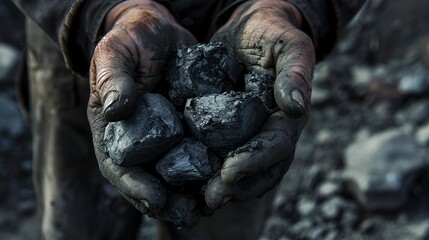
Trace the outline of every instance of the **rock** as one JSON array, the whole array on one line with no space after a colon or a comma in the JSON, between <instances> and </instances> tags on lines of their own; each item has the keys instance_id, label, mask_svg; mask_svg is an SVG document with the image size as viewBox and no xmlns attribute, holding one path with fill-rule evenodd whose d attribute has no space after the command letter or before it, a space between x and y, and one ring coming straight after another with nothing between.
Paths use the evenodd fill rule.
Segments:
<instances>
[{"instance_id":1,"label":"rock","mask_svg":"<svg viewBox=\"0 0 429 240\"><path fill-rule=\"evenodd\" d=\"M136 108L133 114L128 119L116 122L111 122L106 126L104 139L109 155L116 164L123 166L130 166L149 162L157 158L168 151L172 147L182 139L184 133L179 116L173 105L160 95L148 93L140 96L136 103Z\"/></svg>"},{"instance_id":2,"label":"rock","mask_svg":"<svg viewBox=\"0 0 429 240\"><path fill-rule=\"evenodd\" d=\"M334 141L335 139L335 138L334 134L330 131L326 129L322 129L318 131L315 137L315 141L319 144L327 144Z\"/></svg>"},{"instance_id":3,"label":"rock","mask_svg":"<svg viewBox=\"0 0 429 240\"><path fill-rule=\"evenodd\" d=\"M266 107L270 109L275 107L276 105L275 104L273 87L275 80L275 78L271 76L266 74L262 75L256 73L256 72L252 72L248 74L245 74L244 78L245 82L245 91L248 92L252 92L256 94L261 100L265 105Z\"/></svg>"},{"instance_id":4,"label":"rock","mask_svg":"<svg viewBox=\"0 0 429 240\"><path fill-rule=\"evenodd\" d=\"M187 138L186 138L174 148L160 159L156 164L156 170L160 175L164 181L171 185L176 186L190 185L194 183L202 182L208 180L215 172L221 168L221 163L219 159L209 151L207 147L200 142Z\"/></svg>"},{"instance_id":5,"label":"rock","mask_svg":"<svg viewBox=\"0 0 429 240\"><path fill-rule=\"evenodd\" d=\"M216 94L194 98L187 101L184 112L184 117L191 134L210 148L219 153L225 153L239 147L259 132L267 116L267 109L259 98L251 93L240 93L230 92L232 93Z\"/></svg>"},{"instance_id":6,"label":"rock","mask_svg":"<svg viewBox=\"0 0 429 240\"><path fill-rule=\"evenodd\" d=\"M427 123L427 124L418 129L416 133L416 139L418 143L424 146L427 146L429 143L429 123Z\"/></svg>"},{"instance_id":7,"label":"rock","mask_svg":"<svg viewBox=\"0 0 429 240\"><path fill-rule=\"evenodd\" d=\"M425 148L417 144L416 140L409 129L402 128L398 128L379 133L368 139L356 142L348 146L346 150L346 170L345 175L349 177L354 187L353 191L361 203L369 210L380 210L395 209L401 206L406 199L408 190L418 172L427 165L426 157L427 153Z\"/></svg>"},{"instance_id":8,"label":"rock","mask_svg":"<svg viewBox=\"0 0 429 240\"><path fill-rule=\"evenodd\" d=\"M375 220L371 219L366 219L368 220L363 221L360 226L359 228L359 232L363 234L370 234L374 232L377 228L377 224Z\"/></svg>"},{"instance_id":9,"label":"rock","mask_svg":"<svg viewBox=\"0 0 429 240\"><path fill-rule=\"evenodd\" d=\"M373 77L374 73L372 69L368 67L364 66L354 66L351 71L352 75L353 83L355 86L360 87L364 89L367 89L369 86Z\"/></svg>"},{"instance_id":10,"label":"rock","mask_svg":"<svg viewBox=\"0 0 429 240\"><path fill-rule=\"evenodd\" d=\"M317 240L321 239L326 235L327 231L326 227L322 226L316 226L316 227L309 229L309 230L306 235L307 235L308 239L313 240Z\"/></svg>"},{"instance_id":11,"label":"rock","mask_svg":"<svg viewBox=\"0 0 429 240\"><path fill-rule=\"evenodd\" d=\"M7 96L3 94L0 94L0 110L1 114L0 121L0 133L2 132L12 136L17 136L22 133L23 133L25 126L20 112L17 104L13 101Z\"/></svg>"},{"instance_id":12,"label":"rock","mask_svg":"<svg viewBox=\"0 0 429 240\"><path fill-rule=\"evenodd\" d=\"M317 194L319 198L325 199L333 196L337 194L341 191L341 187L339 184L332 182L329 181L325 182L320 185L319 186L317 190Z\"/></svg>"},{"instance_id":13,"label":"rock","mask_svg":"<svg viewBox=\"0 0 429 240\"><path fill-rule=\"evenodd\" d=\"M300 234L304 233L310 229L313 228L313 224L310 220L306 219L302 220L293 225L291 229L294 233Z\"/></svg>"},{"instance_id":14,"label":"rock","mask_svg":"<svg viewBox=\"0 0 429 240\"><path fill-rule=\"evenodd\" d=\"M315 85L323 85L325 81L329 80L332 74L332 71L330 65L325 61L324 61L317 64L314 71L314 75L312 83Z\"/></svg>"},{"instance_id":15,"label":"rock","mask_svg":"<svg viewBox=\"0 0 429 240\"><path fill-rule=\"evenodd\" d=\"M425 77L422 73L416 73L414 74L407 75L401 78L399 82L398 89L401 94L409 95L410 94L420 94L426 91L425 84Z\"/></svg>"},{"instance_id":16,"label":"rock","mask_svg":"<svg viewBox=\"0 0 429 240\"><path fill-rule=\"evenodd\" d=\"M13 73L14 74L17 72L19 59L19 52L14 48L6 44L0 42L0 57L1 55L0 62L0 82L7 81L12 81L14 77Z\"/></svg>"},{"instance_id":17,"label":"rock","mask_svg":"<svg viewBox=\"0 0 429 240\"><path fill-rule=\"evenodd\" d=\"M324 174L322 169L319 164L315 164L311 166L306 173L304 178L303 179L303 185L306 190L314 191L312 190L315 189L322 180L324 178Z\"/></svg>"},{"instance_id":18,"label":"rock","mask_svg":"<svg viewBox=\"0 0 429 240\"><path fill-rule=\"evenodd\" d=\"M319 106L324 104L330 100L330 91L319 87L313 87L311 97L311 102L312 106Z\"/></svg>"},{"instance_id":19,"label":"rock","mask_svg":"<svg viewBox=\"0 0 429 240\"><path fill-rule=\"evenodd\" d=\"M265 240L277 239L288 236L290 234L285 234L287 233L287 229L290 228L291 223L287 221L286 220L286 219L280 216L277 216L273 215L266 220L265 225L262 236L261 236L257 239L260 240L266 239Z\"/></svg>"},{"instance_id":20,"label":"rock","mask_svg":"<svg viewBox=\"0 0 429 240\"><path fill-rule=\"evenodd\" d=\"M241 64L232 57L221 43L210 43L208 44L198 44L188 48L184 47L178 49L176 58L170 63L166 73L166 79L170 86L168 93L170 100L177 106L183 106L187 99L211 94L227 92L231 91L241 78L243 68Z\"/></svg>"},{"instance_id":21,"label":"rock","mask_svg":"<svg viewBox=\"0 0 429 240\"><path fill-rule=\"evenodd\" d=\"M416 102L409 107L406 112L407 112L407 118L408 122L414 123L416 125L422 124L423 123L429 119L429 101L418 101L420 102Z\"/></svg>"},{"instance_id":22,"label":"rock","mask_svg":"<svg viewBox=\"0 0 429 240\"><path fill-rule=\"evenodd\" d=\"M349 231L353 230L356 227L360 220L360 217L358 213L355 208L349 208L349 207L344 210L344 211L341 218L341 225L344 230Z\"/></svg>"},{"instance_id":23,"label":"rock","mask_svg":"<svg viewBox=\"0 0 429 240\"><path fill-rule=\"evenodd\" d=\"M286 195L278 193L277 195L276 193L273 203L273 209L277 209L275 210L281 209L287 205L289 201L288 197Z\"/></svg>"},{"instance_id":24,"label":"rock","mask_svg":"<svg viewBox=\"0 0 429 240\"><path fill-rule=\"evenodd\" d=\"M301 217L306 217L311 215L314 211L316 206L315 202L309 199L305 198L300 198L297 204L297 210Z\"/></svg>"},{"instance_id":25,"label":"rock","mask_svg":"<svg viewBox=\"0 0 429 240\"><path fill-rule=\"evenodd\" d=\"M321 214L323 218L329 220L333 220L339 218L341 213L344 208L346 204L344 200L338 197L336 197L326 201L322 204L320 208Z\"/></svg>"},{"instance_id":26,"label":"rock","mask_svg":"<svg viewBox=\"0 0 429 240\"><path fill-rule=\"evenodd\" d=\"M148 213L148 217L154 217L162 221L172 222L177 228L188 228L195 225L199 222L200 218L199 210L196 202L192 196L184 194L172 194L169 201L162 209L157 210L153 210Z\"/></svg>"},{"instance_id":27,"label":"rock","mask_svg":"<svg viewBox=\"0 0 429 240\"><path fill-rule=\"evenodd\" d=\"M421 221L420 221L407 224L406 228L409 232L409 239L416 240L424 240L429 239L429 222L425 220Z\"/></svg>"},{"instance_id":28,"label":"rock","mask_svg":"<svg viewBox=\"0 0 429 240\"><path fill-rule=\"evenodd\" d=\"M329 231L326 235L323 240L336 240L340 239L339 236L338 232L336 231Z\"/></svg>"}]
</instances>

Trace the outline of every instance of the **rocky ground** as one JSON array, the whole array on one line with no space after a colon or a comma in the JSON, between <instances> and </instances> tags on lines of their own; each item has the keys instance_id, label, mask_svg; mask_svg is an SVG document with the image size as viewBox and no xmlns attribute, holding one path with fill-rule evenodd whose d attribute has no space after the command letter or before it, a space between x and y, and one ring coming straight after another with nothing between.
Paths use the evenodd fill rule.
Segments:
<instances>
[{"instance_id":1,"label":"rocky ground","mask_svg":"<svg viewBox=\"0 0 429 240\"><path fill-rule=\"evenodd\" d=\"M429 33L426 29L429 24L429 2L422 0L372 0L345 32L333 53L317 66L313 83L312 112L311 118L298 144L295 161L283 181L273 205L273 213L266 225L262 240L311 239L429 239L429 192L425 190L429 184L428 153L429 135ZM17 62L23 47L22 22L16 10L8 2L0 4L0 20L8 22L0 27L0 31L12 33L0 35L0 194L0 239L37 239L38 223L31 180L31 162L30 133L19 112L14 87Z\"/></svg>"}]
</instances>

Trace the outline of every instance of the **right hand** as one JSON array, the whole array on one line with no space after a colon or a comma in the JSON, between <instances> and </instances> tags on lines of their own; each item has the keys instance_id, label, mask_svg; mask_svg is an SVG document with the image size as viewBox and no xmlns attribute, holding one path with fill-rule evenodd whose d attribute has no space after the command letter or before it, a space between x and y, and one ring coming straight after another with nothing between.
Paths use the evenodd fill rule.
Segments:
<instances>
[{"instance_id":1,"label":"right hand","mask_svg":"<svg viewBox=\"0 0 429 240\"><path fill-rule=\"evenodd\" d=\"M115 165L106 152L103 140L105 128L108 122L126 119L134 110L135 101L138 95L144 92L150 92L160 84L163 78L163 73L168 60L179 46L196 44L196 40L189 32L176 23L172 15L161 5L149 0L129 0L121 3L114 7L106 16L104 28L105 35L96 46L91 62L90 73L90 83L91 91L87 113L93 136L94 148L101 173L119 190L126 199L142 212L164 221L168 221L183 227L189 227L199 222L200 214L193 199L181 194L168 192L157 178L151 175L141 167L123 167Z\"/></svg>"}]
</instances>

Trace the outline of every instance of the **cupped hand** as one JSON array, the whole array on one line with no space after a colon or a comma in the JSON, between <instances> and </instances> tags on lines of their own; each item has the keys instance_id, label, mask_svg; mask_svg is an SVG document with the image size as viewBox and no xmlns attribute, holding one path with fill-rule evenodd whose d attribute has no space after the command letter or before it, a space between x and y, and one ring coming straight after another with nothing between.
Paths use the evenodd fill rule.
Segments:
<instances>
[{"instance_id":1,"label":"cupped hand","mask_svg":"<svg viewBox=\"0 0 429 240\"><path fill-rule=\"evenodd\" d=\"M219 174L212 179L207 185L205 195L206 202L209 207L215 209L230 201L245 201L262 195L276 186L287 171L293 159L296 144L309 116L311 88L311 80L315 64L315 51L310 37L302 31L303 21L301 14L294 5L282 0L260 0L246 2L238 7L231 16L228 22L213 36L212 41L223 42L234 56L244 63L248 71L254 71L260 74L268 74L275 77L274 94L277 105L280 109L269 117L260 133L243 146L233 152L227 157Z\"/></svg>"},{"instance_id":2,"label":"cupped hand","mask_svg":"<svg viewBox=\"0 0 429 240\"><path fill-rule=\"evenodd\" d=\"M141 167L123 167L115 165L107 154L103 140L105 128L109 121L118 121L127 118L133 112L136 98L140 93L154 91L162 82L164 69L170 57L174 55L176 49L180 46L193 44L197 41L189 32L177 24L167 9L157 3L147 0L129 0L115 6L106 16L104 28L105 35L96 46L91 62L90 73L90 83L91 91L87 113L93 135L94 146L101 173L138 209L142 212L165 221L169 221L183 227L188 227L197 223L200 216L194 200L188 196L167 191L158 179Z\"/></svg>"}]
</instances>

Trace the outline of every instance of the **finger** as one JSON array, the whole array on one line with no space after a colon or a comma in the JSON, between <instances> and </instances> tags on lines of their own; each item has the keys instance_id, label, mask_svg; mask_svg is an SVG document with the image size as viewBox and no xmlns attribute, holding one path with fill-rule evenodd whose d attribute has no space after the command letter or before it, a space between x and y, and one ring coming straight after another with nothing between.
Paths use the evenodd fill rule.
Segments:
<instances>
[{"instance_id":1,"label":"finger","mask_svg":"<svg viewBox=\"0 0 429 240\"><path fill-rule=\"evenodd\" d=\"M260 133L245 144L228 155L221 170L221 174L222 180L226 183L234 182L243 178L243 177L255 175L265 171L278 162L283 161L292 161L292 159L287 159L286 156L289 156L293 151L301 131L302 127L301 120L288 117L284 112L278 111L271 115L266 122Z\"/></svg>"},{"instance_id":2,"label":"finger","mask_svg":"<svg viewBox=\"0 0 429 240\"><path fill-rule=\"evenodd\" d=\"M297 29L291 29L283 34L276 43L274 48L276 63L276 79L274 87L274 93L277 104L288 116L299 118L308 114L310 104L311 86L311 81L315 65L315 57L314 48L311 39L304 33Z\"/></svg>"},{"instance_id":3,"label":"finger","mask_svg":"<svg viewBox=\"0 0 429 240\"><path fill-rule=\"evenodd\" d=\"M91 91L96 93L99 101L102 107L102 113L106 120L111 121L116 121L127 118L131 114L134 109L134 104L137 96L136 87L134 80L135 74L134 70L137 62L136 57L132 53L138 49L133 49L133 43L122 42L112 34L108 34L100 41L95 50L91 63L90 75Z\"/></svg>"},{"instance_id":4,"label":"finger","mask_svg":"<svg viewBox=\"0 0 429 240\"><path fill-rule=\"evenodd\" d=\"M201 215L196 202L191 196L185 194L177 193L173 193L170 197L169 201L164 208L150 212L148 216L154 217L160 220L173 223L178 227L187 228L194 226L200 221Z\"/></svg>"},{"instance_id":5,"label":"finger","mask_svg":"<svg viewBox=\"0 0 429 240\"><path fill-rule=\"evenodd\" d=\"M145 213L149 211L153 211L164 207L167 201L167 191L162 185L159 179L146 172L143 168L137 167L121 167L117 165L109 158L99 161L99 167L102 175L110 181L127 199L132 201L139 210Z\"/></svg>"},{"instance_id":6,"label":"finger","mask_svg":"<svg viewBox=\"0 0 429 240\"><path fill-rule=\"evenodd\" d=\"M266 171L256 176L252 177L244 178L239 181L231 183L225 183L220 176L215 177L208 183L205 194L205 198L208 208L216 209L221 207L230 201L247 201L261 196L270 190L277 186L290 166L290 161L286 161L284 162L280 162L270 168Z\"/></svg>"}]
</instances>

